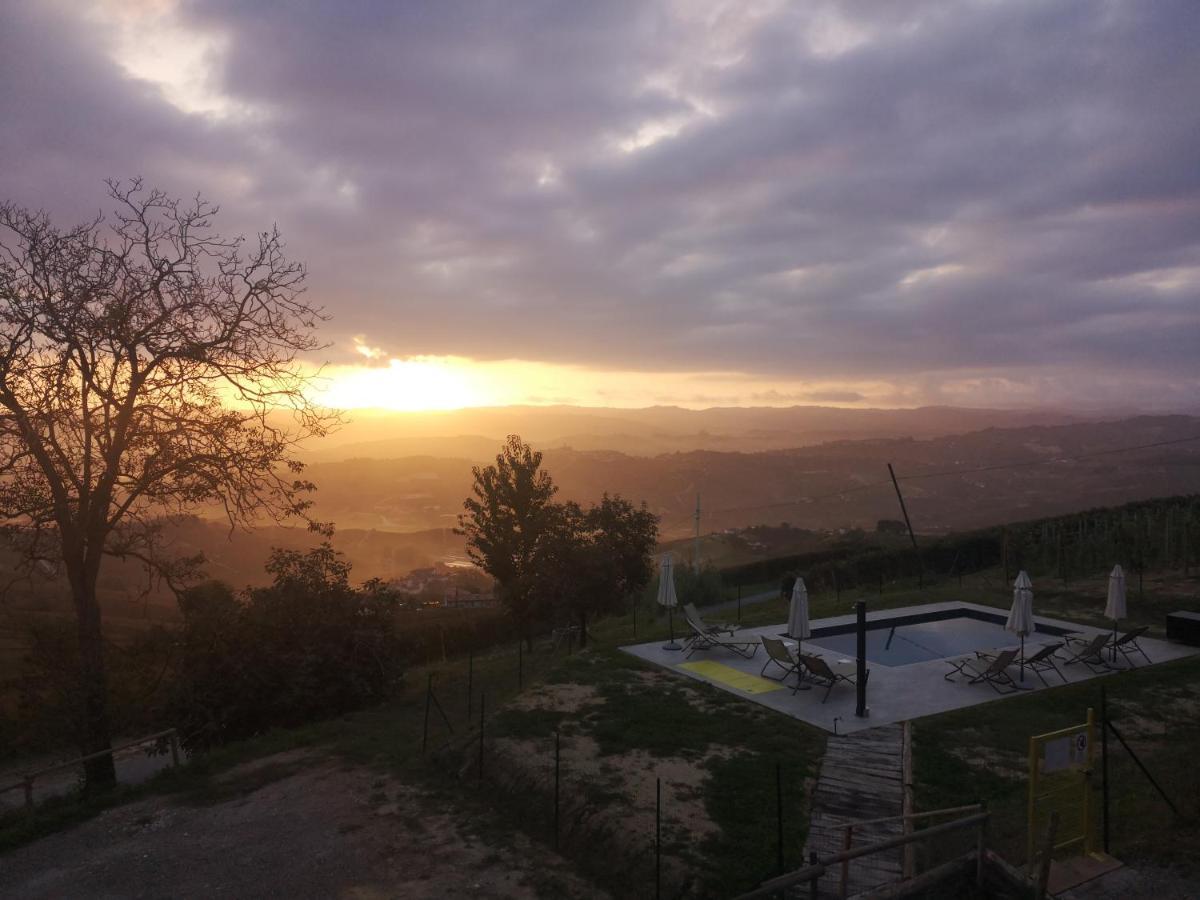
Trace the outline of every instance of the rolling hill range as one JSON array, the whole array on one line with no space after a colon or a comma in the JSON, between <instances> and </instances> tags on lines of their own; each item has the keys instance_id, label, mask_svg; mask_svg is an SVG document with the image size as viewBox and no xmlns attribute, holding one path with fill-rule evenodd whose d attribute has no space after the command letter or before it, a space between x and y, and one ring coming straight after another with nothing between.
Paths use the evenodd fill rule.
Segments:
<instances>
[{"instance_id":1,"label":"rolling hill range","mask_svg":"<svg viewBox=\"0 0 1200 900\"><path fill-rule=\"evenodd\" d=\"M646 503L659 516L664 540L690 536L697 493L701 494L703 533L760 524L789 523L788 541L800 540L799 528L817 531L854 527L873 529L879 519L899 519L899 509L886 465L895 465L916 531L932 535L1164 496L1200 493L1200 439L1200 417L1168 416L988 430L922 439L900 438L832 442L808 447L754 453L693 451L641 456L609 450L548 449L544 461L565 499L596 501L605 491ZM312 463L307 474L318 484L316 516L338 524L333 543L354 566L353 581L395 577L440 560L462 559L462 542L452 531L471 483L472 459L424 455L390 459L358 459ZM207 574L238 587L265 582L264 564L272 547L299 549L315 545L320 539L303 529L272 526L230 534L226 525L194 518L172 530L178 554L205 553ZM145 575L137 565L107 564L99 585L108 615L141 622L177 616L173 597L162 589L145 594ZM66 585L49 578L16 597L8 612L66 609ZM1158 445L1123 453L1113 450L1150 444Z\"/></svg>"},{"instance_id":2,"label":"rolling hill range","mask_svg":"<svg viewBox=\"0 0 1200 900\"><path fill-rule=\"evenodd\" d=\"M683 451L754 452L790 449L835 441L902 437L929 438L995 427L1011 428L1085 421L1082 417L1057 412L929 407L910 409L856 409L818 406L687 409L672 406L629 409L552 406L547 408L523 406L412 413L364 410L347 413L347 422L330 436L309 446L306 457L313 462L360 458L394 459L415 454L489 461L496 446L507 434L518 433L541 449L616 450L628 455L647 456Z\"/></svg>"},{"instance_id":3,"label":"rolling hill range","mask_svg":"<svg viewBox=\"0 0 1200 900\"><path fill-rule=\"evenodd\" d=\"M544 462L566 499L595 500L606 491L645 502L661 518L665 538L690 533L697 492L701 495L703 531L785 520L801 528L871 527L880 518L896 518L898 509L886 464L894 463L917 531L938 532L1200 490L1200 440L1200 417L1162 416L1060 425L995 428L942 437L840 441L799 448L754 453L695 451L639 456L611 450L546 449ZM453 526L470 485L472 460L425 456L390 459L371 458L312 463L308 472L318 486L316 514L343 527L407 531ZM1161 445L1127 452L1111 451L1149 444Z\"/></svg>"}]
</instances>

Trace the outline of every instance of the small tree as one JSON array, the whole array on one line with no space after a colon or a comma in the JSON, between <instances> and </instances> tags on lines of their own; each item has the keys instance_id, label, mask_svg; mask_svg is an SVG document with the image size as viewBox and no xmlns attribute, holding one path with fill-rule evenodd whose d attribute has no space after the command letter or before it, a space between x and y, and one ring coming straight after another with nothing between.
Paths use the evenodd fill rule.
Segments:
<instances>
[{"instance_id":1,"label":"small tree","mask_svg":"<svg viewBox=\"0 0 1200 900\"><path fill-rule=\"evenodd\" d=\"M605 494L600 504L585 510L573 502L556 507L539 554L538 607L552 615L560 609L578 621L581 645L586 645L588 616L622 611L630 594L642 590L653 575L652 553L657 541L657 518L643 506L637 507L619 497Z\"/></svg>"},{"instance_id":2,"label":"small tree","mask_svg":"<svg viewBox=\"0 0 1200 900\"><path fill-rule=\"evenodd\" d=\"M373 582L356 591L349 583L350 564L327 543L306 552L274 549L267 565L273 584L246 591L240 598L219 583L183 591L184 622L177 675L173 687L173 711L189 747L203 747L254 734L272 726L292 726L338 714L387 696L398 682L400 649L395 623L396 601Z\"/></svg>"},{"instance_id":3,"label":"small tree","mask_svg":"<svg viewBox=\"0 0 1200 900\"><path fill-rule=\"evenodd\" d=\"M108 183L117 211L110 225L99 219L62 232L43 214L0 203L0 526L29 571L64 572L76 612L83 725L79 743L85 755L111 747L103 634L97 582L105 556L140 559L173 582L200 561L169 558L162 550L163 519L200 505L222 511L233 526L262 518L307 517L309 484L290 454L297 439L324 432L329 420L309 403L297 354L317 348L312 332L323 315L301 298L304 267L287 260L277 231L262 232L251 242L223 238L211 229L217 209L200 198L186 204L134 183ZM116 780L111 755L87 763L86 782L90 789Z\"/></svg>"},{"instance_id":4,"label":"small tree","mask_svg":"<svg viewBox=\"0 0 1200 900\"><path fill-rule=\"evenodd\" d=\"M541 469L542 454L523 442L518 435L509 435L494 465L473 468L473 496L466 499L456 533L465 536L468 555L471 560L495 579L500 589L500 599L516 621L520 633L528 640L528 629L533 613L539 547L555 514L552 498L557 490L548 473Z\"/></svg>"}]
</instances>

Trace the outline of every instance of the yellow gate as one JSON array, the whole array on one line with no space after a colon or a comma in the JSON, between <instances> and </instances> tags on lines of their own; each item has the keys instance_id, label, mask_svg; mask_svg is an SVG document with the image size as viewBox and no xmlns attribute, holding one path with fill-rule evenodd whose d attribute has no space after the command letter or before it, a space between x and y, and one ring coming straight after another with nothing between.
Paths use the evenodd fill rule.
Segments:
<instances>
[{"instance_id":1,"label":"yellow gate","mask_svg":"<svg viewBox=\"0 0 1200 900\"><path fill-rule=\"evenodd\" d=\"M1054 850L1058 851L1079 844L1084 855L1093 851L1093 837L1090 778L1093 766L1094 738L1094 712L1089 707L1085 723L1029 738L1028 859L1033 859L1037 835L1044 835L1051 811L1058 811L1059 821Z\"/></svg>"}]
</instances>

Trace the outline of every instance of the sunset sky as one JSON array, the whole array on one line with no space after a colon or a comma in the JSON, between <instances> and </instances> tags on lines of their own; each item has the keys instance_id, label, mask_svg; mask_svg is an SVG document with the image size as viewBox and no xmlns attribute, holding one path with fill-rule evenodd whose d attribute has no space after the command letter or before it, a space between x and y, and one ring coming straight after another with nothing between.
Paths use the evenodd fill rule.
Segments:
<instances>
[{"instance_id":1,"label":"sunset sky","mask_svg":"<svg viewBox=\"0 0 1200 900\"><path fill-rule=\"evenodd\" d=\"M102 178L137 176L176 195L202 194L222 205L222 230L251 232L278 222L293 256L308 263L310 296L328 310L325 397L333 405L427 408L516 403L707 406L792 404L1034 406L1195 411L1200 408L1200 9L1196 0L928 2L435 2L188 2L184 0L0 1L0 198L47 209L66 225L106 208Z\"/></svg>"}]
</instances>

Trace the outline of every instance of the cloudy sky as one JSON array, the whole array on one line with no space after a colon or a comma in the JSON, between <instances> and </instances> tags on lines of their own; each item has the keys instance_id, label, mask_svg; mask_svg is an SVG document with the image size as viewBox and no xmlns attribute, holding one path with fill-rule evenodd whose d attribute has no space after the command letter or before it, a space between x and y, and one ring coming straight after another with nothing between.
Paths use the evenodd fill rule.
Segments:
<instances>
[{"instance_id":1,"label":"cloudy sky","mask_svg":"<svg viewBox=\"0 0 1200 900\"><path fill-rule=\"evenodd\" d=\"M176 195L202 193L221 204L224 229L249 232L276 222L310 271L310 293L334 316L325 330L332 399L343 405L562 402L612 405L850 403L1189 409L1200 407L1200 11L1196 0L773 3L628 2L190 2L183 0L0 2L0 197L49 210L66 224L105 207L103 177L139 175Z\"/></svg>"}]
</instances>

